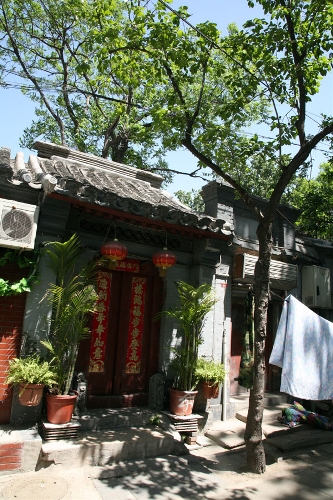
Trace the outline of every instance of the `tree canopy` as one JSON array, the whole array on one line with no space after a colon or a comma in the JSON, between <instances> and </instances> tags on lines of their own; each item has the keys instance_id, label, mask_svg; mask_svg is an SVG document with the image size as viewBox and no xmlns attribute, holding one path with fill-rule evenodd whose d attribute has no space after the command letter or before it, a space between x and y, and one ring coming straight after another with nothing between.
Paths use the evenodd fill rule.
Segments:
<instances>
[{"instance_id":1,"label":"tree canopy","mask_svg":"<svg viewBox=\"0 0 333 500\"><path fill-rule=\"evenodd\" d=\"M300 231L310 236L331 241L333 240L333 167L332 163L324 163L320 165L319 173L315 178L310 180L303 178L298 179L296 183L295 189L289 194L288 201L302 211L296 223L297 226Z\"/></svg>"},{"instance_id":2,"label":"tree canopy","mask_svg":"<svg viewBox=\"0 0 333 500\"><path fill-rule=\"evenodd\" d=\"M61 1L43 0L2 0L0 7L0 30L2 34L0 48L1 82L4 87L14 77L22 84L22 91L36 103L36 116L30 127L26 128L21 139L21 146L31 148L34 141L39 138L71 147L117 161L158 172L162 171L167 180L171 178L157 132L151 126L150 107L164 100L154 85L144 86L136 70L135 57L131 56L128 44L129 38L135 43L133 36L140 21L140 9L137 13L123 1L114 0L107 2L108 10L103 17L101 7L93 2L76 0ZM106 65L95 57L107 50L103 43L103 36L111 37L115 42ZM126 45L129 51L123 58L117 57L122 45Z\"/></svg>"}]
</instances>

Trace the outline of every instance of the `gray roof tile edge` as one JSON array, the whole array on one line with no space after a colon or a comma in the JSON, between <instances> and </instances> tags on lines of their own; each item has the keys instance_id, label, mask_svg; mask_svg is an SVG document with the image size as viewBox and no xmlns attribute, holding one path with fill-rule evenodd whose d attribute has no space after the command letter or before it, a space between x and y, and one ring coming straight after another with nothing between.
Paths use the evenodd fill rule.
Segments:
<instances>
[{"instance_id":1,"label":"gray roof tile edge","mask_svg":"<svg viewBox=\"0 0 333 500\"><path fill-rule=\"evenodd\" d=\"M228 236L232 235L234 229L232 224L222 219L216 219L206 214L197 212L179 201L172 195L166 191L152 186L151 184L137 178L125 176L113 171L104 170L99 167L98 171L102 170L107 178L121 178L123 183L128 182L132 189L135 184L139 186L145 185L145 191L147 195L145 200L132 198L128 194L123 196L118 192L113 192L102 186L98 187L90 183L86 178L84 182L74 178L71 166L85 170L93 169L92 165L82 164L72 159L60 158L49 159L37 157L38 163L45 176L50 174L58 181L54 187L54 192L66 197L79 200L80 202L93 204L100 207L107 207L111 209L127 212L131 214L174 225L197 229L201 231ZM45 189L38 176L33 175L33 179L28 184L23 178L17 179L14 160L10 160L10 150L6 148L0 148L0 176L1 174L1 158L5 159L2 163L5 168L2 172L3 176L15 178L19 184L25 184L34 189ZM66 173L65 177L61 175L56 167L57 162L61 163ZM28 161L25 165L28 171L33 174Z\"/></svg>"},{"instance_id":2,"label":"gray roof tile edge","mask_svg":"<svg viewBox=\"0 0 333 500\"><path fill-rule=\"evenodd\" d=\"M126 176L140 179L150 183L154 187L159 188L164 180L162 176L130 166L116 162L112 160L99 157L93 154L85 153L62 146L42 141L36 141L32 147L38 151L38 157L50 159L57 158L70 160L77 163L84 164L91 167L95 167L121 174Z\"/></svg>"}]
</instances>

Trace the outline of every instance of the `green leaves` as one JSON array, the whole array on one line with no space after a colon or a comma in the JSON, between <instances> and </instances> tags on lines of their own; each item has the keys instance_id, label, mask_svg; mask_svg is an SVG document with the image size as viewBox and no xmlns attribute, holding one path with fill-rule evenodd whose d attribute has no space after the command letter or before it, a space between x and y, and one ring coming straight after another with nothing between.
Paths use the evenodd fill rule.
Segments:
<instances>
[{"instance_id":1,"label":"green leaves","mask_svg":"<svg viewBox=\"0 0 333 500\"><path fill-rule=\"evenodd\" d=\"M224 380L226 373L225 368L223 364L215 361L204 358L199 358L195 371L196 378L200 381L208 382L212 385L219 384Z\"/></svg>"},{"instance_id":2,"label":"green leaves","mask_svg":"<svg viewBox=\"0 0 333 500\"><path fill-rule=\"evenodd\" d=\"M49 339L40 342L51 352L53 359L52 365L56 373L57 384L60 392L64 394L68 393L72 378L80 341L89 336L90 332L87 325L88 319L88 314L94 312L97 296L93 282L94 276L94 265L90 264L84 267L78 261L82 253L78 236L74 234L67 242L50 242L46 247L50 267L55 274L56 280L50 284L44 299L49 301L52 306L51 330ZM75 268L79 266L79 271Z\"/></svg>"},{"instance_id":3,"label":"green leaves","mask_svg":"<svg viewBox=\"0 0 333 500\"><path fill-rule=\"evenodd\" d=\"M11 282L0 277L0 296L9 296L31 291L31 287L38 282L39 276L37 268L37 264L39 256L39 252L21 252L18 250L7 250L0 258L0 266L5 267L8 263L17 262L18 267L22 269L28 267L30 268L27 277L23 277L19 280L15 282Z\"/></svg>"},{"instance_id":4,"label":"green leaves","mask_svg":"<svg viewBox=\"0 0 333 500\"><path fill-rule=\"evenodd\" d=\"M204 212L204 203L199 190L196 190L192 189L191 191L187 191L187 192L181 190L176 192L175 191L175 196L183 203L187 205L193 209L199 212Z\"/></svg>"},{"instance_id":5,"label":"green leaves","mask_svg":"<svg viewBox=\"0 0 333 500\"><path fill-rule=\"evenodd\" d=\"M7 373L6 383L11 384L17 384L21 383L28 384L44 384L50 387L55 381L55 375L49 363L41 359L39 355L32 355L21 358L14 358L9 361L9 365Z\"/></svg>"},{"instance_id":6,"label":"green leaves","mask_svg":"<svg viewBox=\"0 0 333 500\"><path fill-rule=\"evenodd\" d=\"M173 367L175 371L175 383L178 390L192 390L196 384L196 380L194 375L198 357L198 348L202 341L201 334L204 324L205 317L213 307L217 300L213 293L212 288L209 284L205 284L195 287L183 281L177 281L176 284L178 293L180 300L180 306L168 311L164 311L162 314L168 317L175 318L178 322L182 331L182 341L180 346L173 349L174 356Z\"/></svg>"},{"instance_id":7,"label":"green leaves","mask_svg":"<svg viewBox=\"0 0 333 500\"><path fill-rule=\"evenodd\" d=\"M301 213L296 224L300 231L313 237L333 241L333 169L331 163L325 163L320 166L320 170L318 175L315 179L309 180L304 178L297 181L293 190L288 197L288 201L301 210Z\"/></svg>"}]
</instances>

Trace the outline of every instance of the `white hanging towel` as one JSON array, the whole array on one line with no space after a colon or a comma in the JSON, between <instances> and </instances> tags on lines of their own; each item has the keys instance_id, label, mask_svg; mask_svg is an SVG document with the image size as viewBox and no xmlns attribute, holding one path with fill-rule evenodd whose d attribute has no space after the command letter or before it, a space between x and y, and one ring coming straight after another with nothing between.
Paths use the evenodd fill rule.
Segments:
<instances>
[{"instance_id":1,"label":"white hanging towel","mask_svg":"<svg viewBox=\"0 0 333 500\"><path fill-rule=\"evenodd\" d=\"M277 331L275 340L269 363L282 368L281 383L281 391L293 396L309 400L326 400L333 398L333 324L315 313L290 294L285 300Z\"/></svg>"}]
</instances>

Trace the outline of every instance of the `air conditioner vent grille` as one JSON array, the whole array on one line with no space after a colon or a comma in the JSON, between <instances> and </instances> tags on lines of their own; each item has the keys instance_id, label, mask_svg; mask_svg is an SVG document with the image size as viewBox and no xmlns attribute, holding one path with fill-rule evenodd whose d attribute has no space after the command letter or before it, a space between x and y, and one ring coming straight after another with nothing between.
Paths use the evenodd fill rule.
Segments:
<instances>
[{"instance_id":1,"label":"air conditioner vent grille","mask_svg":"<svg viewBox=\"0 0 333 500\"><path fill-rule=\"evenodd\" d=\"M4 232L9 238L17 240L23 240L29 236L33 227L33 221L31 217L24 212L16 209L12 209L5 214L2 219L2 228Z\"/></svg>"},{"instance_id":2,"label":"air conditioner vent grille","mask_svg":"<svg viewBox=\"0 0 333 500\"><path fill-rule=\"evenodd\" d=\"M11 248L33 249L35 241L39 209L37 206L0 198L0 246Z\"/></svg>"}]
</instances>

